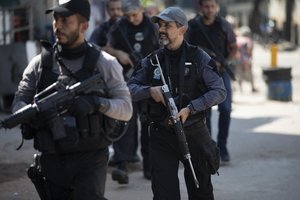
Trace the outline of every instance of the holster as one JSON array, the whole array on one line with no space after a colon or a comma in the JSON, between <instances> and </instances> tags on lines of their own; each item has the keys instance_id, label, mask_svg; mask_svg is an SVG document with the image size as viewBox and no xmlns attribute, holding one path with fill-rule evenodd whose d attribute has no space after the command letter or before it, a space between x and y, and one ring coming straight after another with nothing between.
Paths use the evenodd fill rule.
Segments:
<instances>
[{"instance_id":1,"label":"holster","mask_svg":"<svg viewBox=\"0 0 300 200\"><path fill-rule=\"evenodd\" d=\"M47 182L47 181L43 175L42 176L40 161L40 155L38 154L34 154L34 161L30 166L27 171L27 174L29 178L30 178L36 189L38 193L41 200L51 200L51 198L49 188Z\"/></svg>"}]
</instances>

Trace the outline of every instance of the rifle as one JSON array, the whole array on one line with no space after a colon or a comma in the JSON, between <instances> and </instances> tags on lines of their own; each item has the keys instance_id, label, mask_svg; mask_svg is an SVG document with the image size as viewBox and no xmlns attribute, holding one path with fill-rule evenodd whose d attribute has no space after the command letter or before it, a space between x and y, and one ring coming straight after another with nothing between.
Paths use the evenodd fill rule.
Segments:
<instances>
[{"instance_id":1,"label":"rifle","mask_svg":"<svg viewBox=\"0 0 300 200\"><path fill-rule=\"evenodd\" d=\"M180 119L177 119L178 110L175 103L174 99L171 94L168 86L166 83L160 63L157 54L155 55L156 61L156 63L154 63L151 58L150 60L151 64L159 69L162 81L163 82L162 91L165 102L167 106L167 109L169 113L171 122L172 122L179 144L179 146L183 154L183 159L188 160L189 166L190 166L196 187L199 188L199 183L196 176L193 165L191 161L191 157L185 135L182 123Z\"/></svg>"},{"instance_id":2,"label":"rifle","mask_svg":"<svg viewBox=\"0 0 300 200\"><path fill-rule=\"evenodd\" d=\"M74 84L69 86L64 84L60 81L58 81L49 86L44 90L34 96L34 102L25 106L3 120L0 121L0 128L12 128L22 123L30 122L30 121L35 119L36 115L39 113L46 113L51 115L49 116L44 115L43 117L48 117L48 119L44 119L46 122L49 118L55 126L52 127L56 130L58 129L61 131L52 131L54 139L59 139L65 137L66 133L62 131L65 128L61 128L63 125L63 121L58 116L68 111L68 104L75 98L80 95L88 93L96 84L99 88L104 86L102 76L101 74L97 74L81 82L78 82Z\"/></svg>"}]
</instances>

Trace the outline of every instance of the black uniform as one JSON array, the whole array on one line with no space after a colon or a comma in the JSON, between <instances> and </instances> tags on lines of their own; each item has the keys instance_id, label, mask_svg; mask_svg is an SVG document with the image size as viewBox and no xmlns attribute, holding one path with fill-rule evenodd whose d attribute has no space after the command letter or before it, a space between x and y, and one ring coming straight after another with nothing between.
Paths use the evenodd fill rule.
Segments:
<instances>
[{"instance_id":1,"label":"black uniform","mask_svg":"<svg viewBox=\"0 0 300 200\"><path fill-rule=\"evenodd\" d=\"M57 49L57 54L53 53L53 49L49 44L43 48L42 54L35 57L30 63L24 71L23 78L20 83L13 102L13 110L16 110L23 106L32 102L36 94L58 80L60 80L65 84L70 85L84 80L92 76L96 73L101 73L106 86L107 93L104 94L95 87L92 94L93 95L83 96L64 105L68 112L59 115L59 119L63 121L63 125L62 129L53 129L55 122L52 122L52 111L38 115L32 124L23 124L23 132L25 139L34 139L34 147L42 153L40 161L42 172L46 185L45 189L50 196L49 199L75 199L103 200L107 170L108 152L108 146L110 143L104 136L104 128L101 122L104 118L103 112L108 116L123 120L129 120L132 110L130 94L122 75L121 71L121 67L115 58L105 53L98 50L86 42L81 45L73 49L60 46L61 51ZM55 137L56 133L62 135L63 131L67 134L60 138ZM66 68L60 64L56 64L59 57ZM84 113L88 108L92 109L88 113ZM101 92L101 96L97 95ZM110 100L107 96L111 96ZM95 99L95 103L91 102Z\"/></svg>"},{"instance_id":2,"label":"black uniform","mask_svg":"<svg viewBox=\"0 0 300 200\"><path fill-rule=\"evenodd\" d=\"M218 156L208 156L211 155L216 155L216 145L214 145L208 131L205 120L207 109L221 102L226 97L226 91L222 79L208 64L212 62L209 56L203 51L185 42L176 51L171 51L165 48L157 51L142 60L140 68L128 82L128 86L135 102L146 98L148 105L147 115L151 121L150 128L150 151L152 167L152 188L155 200L180 200L178 173L179 161L183 162L186 167L184 174L190 200L213 200L213 188L211 182L209 162L213 157L218 161ZM162 85L161 76L158 68L154 67L150 61L157 54L166 80L177 106L178 110L191 104L193 111L184 124L184 127L196 175L200 183L200 189L196 188L191 171L188 164L184 159L179 149L177 138L172 128L168 122L168 113L165 106L160 103L156 103L151 97L149 91L149 87Z\"/></svg>"},{"instance_id":3,"label":"black uniform","mask_svg":"<svg viewBox=\"0 0 300 200\"><path fill-rule=\"evenodd\" d=\"M108 41L108 40L107 36L111 27L115 22L115 21L111 19L109 20L104 22L96 27L91 36L89 41L98 45L101 47L105 47Z\"/></svg>"},{"instance_id":4,"label":"black uniform","mask_svg":"<svg viewBox=\"0 0 300 200\"><path fill-rule=\"evenodd\" d=\"M109 41L114 48L121 50L131 55L132 61L136 64L144 57L153 51L159 48L158 36L157 32L156 27L144 13L143 20L140 24L136 26L131 24L126 17L121 18L111 29L110 37ZM137 161L137 154L136 156L138 145L138 129L137 124L138 112L142 114L141 107L143 106L142 102L133 103L134 109L134 113L129 125L128 129L124 137L113 145L115 152L113 158L114 161L118 163L123 162L132 162ZM147 121L141 114L141 148L143 159L144 170L148 171L150 167L149 168L148 155L148 140ZM126 80L130 77L127 74L132 67L129 65L123 65L123 72Z\"/></svg>"}]
</instances>

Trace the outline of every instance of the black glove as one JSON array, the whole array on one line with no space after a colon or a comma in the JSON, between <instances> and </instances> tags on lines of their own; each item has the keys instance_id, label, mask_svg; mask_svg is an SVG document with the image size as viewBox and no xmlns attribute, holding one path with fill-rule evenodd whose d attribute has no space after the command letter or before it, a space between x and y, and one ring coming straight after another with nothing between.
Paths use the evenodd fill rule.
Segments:
<instances>
[{"instance_id":1,"label":"black glove","mask_svg":"<svg viewBox=\"0 0 300 200\"><path fill-rule=\"evenodd\" d=\"M28 140L33 139L35 134L36 134L37 130L38 129L33 128L32 125L31 125L28 123L22 123L20 129L21 127L21 132L24 138L24 139Z\"/></svg>"},{"instance_id":2,"label":"black glove","mask_svg":"<svg viewBox=\"0 0 300 200\"><path fill-rule=\"evenodd\" d=\"M69 109L69 112L73 115L79 117L83 117L87 115L92 113L98 109L100 105L99 98L96 96L80 96L80 97L74 100Z\"/></svg>"}]
</instances>

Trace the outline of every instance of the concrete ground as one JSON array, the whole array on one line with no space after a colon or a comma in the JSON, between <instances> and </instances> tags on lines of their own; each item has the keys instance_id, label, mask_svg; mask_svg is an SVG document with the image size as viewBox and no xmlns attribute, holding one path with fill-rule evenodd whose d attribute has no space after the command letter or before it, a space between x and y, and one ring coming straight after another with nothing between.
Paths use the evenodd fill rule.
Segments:
<instances>
[{"instance_id":1,"label":"concrete ground","mask_svg":"<svg viewBox=\"0 0 300 200\"><path fill-rule=\"evenodd\" d=\"M256 44L254 50L254 61L253 70L256 87L260 90L256 93L252 93L248 82L244 82L242 93L236 83L234 83L234 98L231 128L228 145L231 156L231 161L229 165L223 166L219 169L220 176L213 175L213 180L215 199L226 200L280 200L284 199L295 200L300 199L300 144L300 100L300 50L278 52L278 67L292 67L292 81L293 101L284 102L267 99L267 86L262 77L262 69L270 65L270 55L269 50L263 48ZM0 200L37 200L38 197L32 185L26 176L26 169L31 162L33 153L32 142L26 140L23 147L20 151L14 151L21 141L19 129L0 130ZM107 176L106 197L111 200L152 200L151 183L143 178L140 163L131 166L130 181L129 185L120 185L111 180L110 168ZM181 183L182 200L188 200L187 195L181 168L179 172ZM215 107L213 113L213 137L216 138L218 113ZM1 113L0 118L7 116Z\"/></svg>"}]
</instances>

